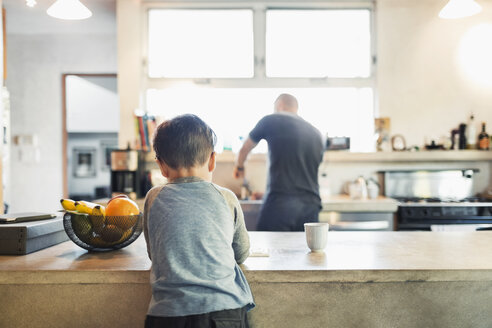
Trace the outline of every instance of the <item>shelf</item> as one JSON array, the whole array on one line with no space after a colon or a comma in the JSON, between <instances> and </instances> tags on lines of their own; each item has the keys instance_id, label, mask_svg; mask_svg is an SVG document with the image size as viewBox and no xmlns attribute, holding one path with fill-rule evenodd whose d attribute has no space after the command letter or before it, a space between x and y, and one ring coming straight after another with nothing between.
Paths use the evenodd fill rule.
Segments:
<instances>
[{"instance_id":1,"label":"shelf","mask_svg":"<svg viewBox=\"0 0 492 328\"><path fill-rule=\"evenodd\" d=\"M459 161L463 162L472 161L492 161L492 151L464 150L457 151L430 151L408 152L381 152L359 153L339 151L333 151L325 152L324 157L324 161L329 162L440 162Z\"/></svg>"},{"instance_id":2,"label":"shelf","mask_svg":"<svg viewBox=\"0 0 492 328\"><path fill-rule=\"evenodd\" d=\"M459 151L430 151L408 152L373 152L361 153L341 151L329 151L325 152L323 162L339 163L350 162L354 163L361 162L459 162L482 161L492 161L492 151L464 150ZM232 152L217 153L217 163L233 163L238 155ZM255 153L249 155L247 162L266 162L267 158L267 154ZM154 153L147 153L145 156L145 163L154 162Z\"/></svg>"}]
</instances>

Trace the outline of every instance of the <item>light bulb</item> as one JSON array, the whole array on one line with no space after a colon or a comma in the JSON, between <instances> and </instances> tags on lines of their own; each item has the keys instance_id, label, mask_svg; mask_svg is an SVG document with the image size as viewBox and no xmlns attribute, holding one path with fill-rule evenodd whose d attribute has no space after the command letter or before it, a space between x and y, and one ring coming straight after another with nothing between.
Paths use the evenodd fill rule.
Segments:
<instances>
[{"instance_id":1,"label":"light bulb","mask_svg":"<svg viewBox=\"0 0 492 328\"><path fill-rule=\"evenodd\" d=\"M33 7L37 4L36 0L26 0L26 4L27 6L32 8Z\"/></svg>"}]
</instances>

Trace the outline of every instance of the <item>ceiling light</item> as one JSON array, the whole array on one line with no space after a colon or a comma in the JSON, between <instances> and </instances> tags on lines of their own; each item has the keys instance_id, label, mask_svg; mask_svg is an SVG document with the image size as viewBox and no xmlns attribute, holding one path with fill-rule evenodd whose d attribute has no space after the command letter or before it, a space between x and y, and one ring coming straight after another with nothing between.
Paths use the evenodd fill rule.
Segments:
<instances>
[{"instance_id":1,"label":"ceiling light","mask_svg":"<svg viewBox=\"0 0 492 328\"><path fill-rule=\"evenodd\" d=\"M36 0L26 0L26 4L27 6L32 8L33 7L37 4Z\"/></svg>"},{"instance_id":2,"label":"ceiling light","mask_svg":"<svg viewBox=\"0 0 492 328\"><path fill-rule=\"evenodd\" d=\"M482 8L479 4L474 1L476 0L450 0L445 6L439 13L439 18L450 19L454 19L466 17L471 16L477 14L481 12Z\"/></svg>"},{"instance_id":3,"label":"ceiling light","mask_svg":"<svg viewBox=\"0 0 492 328\"><path fill-rule=\"evenodd\" d=\"M56 18L70 20L79 20L88 18L92 16L92 12L78 0L58 0L50 6L47 10L48 15Z\"/></svg>"}]
</instances>

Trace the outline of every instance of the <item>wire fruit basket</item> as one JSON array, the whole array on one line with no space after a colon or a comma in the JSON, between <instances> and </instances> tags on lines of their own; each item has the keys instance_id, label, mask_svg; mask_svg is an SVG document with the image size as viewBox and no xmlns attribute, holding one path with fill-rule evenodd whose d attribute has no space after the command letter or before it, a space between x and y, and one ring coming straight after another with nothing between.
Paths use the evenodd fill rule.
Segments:
<instances>
[{"instance_id":1,"label":"wire fruit basket","mask_svg":"<svg viewBox=\"0 0 492 328\"><path fill-rule=\"evenodd\" d=\"M123 248L129 245L137 239L143 230L143 221L142 214L127 216L96 216L75 212L67 211L63 218L64 228L69 238L77 245L87 250L99 252L109 251Z\"/></svg>"}]
</instances>

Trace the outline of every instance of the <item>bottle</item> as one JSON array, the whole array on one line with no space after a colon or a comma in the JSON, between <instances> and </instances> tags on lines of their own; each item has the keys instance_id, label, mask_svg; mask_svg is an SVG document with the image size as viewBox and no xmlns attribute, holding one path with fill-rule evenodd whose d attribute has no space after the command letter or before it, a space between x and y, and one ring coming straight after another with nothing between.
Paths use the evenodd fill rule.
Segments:
<instances>
[{"instance_id":1,"label":"bottle","mask_svg":"<svg viewBox=\"0 0 492 328\"><path fill-rule=\"evenodd\" d=\"M466 148L469 149L475 149L477 148L476 144L477 138L476 126L475 125L474 117L473 113L470 117L467 125L466 134L467 143Z\"/></svg>"},{"instance_id":2,"label":"bottle","mask_svg":"<svg viewBox=\"0 0 492 328\"><path fill-rule=\"evenodd\" d=\"M459 136L458 149L460 149L461 150L466 148L467 141L466 134L467 128L466 124L462 123L459 126Z\"/></svg>"},{"instance_id":3,"label":"bottle","mask_svg":"<svg viewBox=\"0 0 492 328\"><path fill-rule=\"evenodd\" d=\"M478 149L483 150L488 150L490 145L490 141L489 136L486 132L486 123L484 122L482 122L482 130L478 137Z\"/></svg>"}]
</instances>

